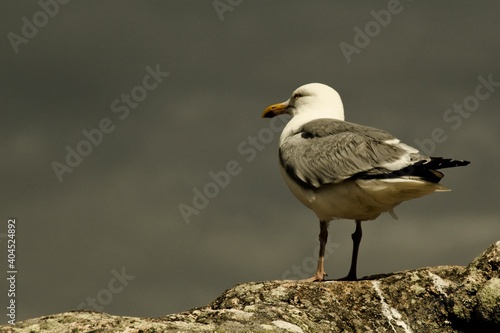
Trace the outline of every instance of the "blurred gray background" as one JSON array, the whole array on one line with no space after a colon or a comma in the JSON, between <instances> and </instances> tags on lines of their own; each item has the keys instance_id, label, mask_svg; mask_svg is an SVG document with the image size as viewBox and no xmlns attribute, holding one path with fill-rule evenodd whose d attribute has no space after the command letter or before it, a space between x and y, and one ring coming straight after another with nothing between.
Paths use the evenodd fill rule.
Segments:
<instances>
[{"instance_id":1,"label":"blurred gray background","mask_svg":"<svg viewBox=\"0 0 500 333\"><path fill-rule=\"evenodd\" d=\"M259 118L264 107L287 99L293 90L304 83L321 82L336 88L343 100L347 120L385 129L417 149L417 140L433 155L471 160L469 167L447 170L442 183L454 190L405 203L396 209L398 222L386 214L371 222L365 222L358 267L360 276L437 265L465 265L500 237L499 205L500 79L500 2L491 0L474 3L462 1L402 1L389 10L387 1L215 1L72 1L64 5L53 1L3 2L0 18L3 39L0 54L1 78L1 231L1 309L6 305L6 219L17 217L17 320L84 307L119 315L156 317L206 304L235 284L252 281L307 277L313 273L319 228L316 217L292 196L279 174L277 152L278 133L271 129L269 120ZM330 225L330 249L325 268L332 278L344 277L350 264L352 221L339 220ZM86 153L75 167L58 177L52 164L66 165L67 147ZM90 145L82 131L97 129L104 118L114 130L103 134L98 145ZM231 160L237 171L221 186L215 186L210 173L220 173ZM477 87L490 76L493 86L479 88L482 100L475 97ZM453 106L466 102L471 111L453 112ZM170 73L154 80L146 69ZM180 207L192 207L187 218L181 214ZM195 195L206 190L211 197L204 200Z\"/></svg>"}]
</instances>

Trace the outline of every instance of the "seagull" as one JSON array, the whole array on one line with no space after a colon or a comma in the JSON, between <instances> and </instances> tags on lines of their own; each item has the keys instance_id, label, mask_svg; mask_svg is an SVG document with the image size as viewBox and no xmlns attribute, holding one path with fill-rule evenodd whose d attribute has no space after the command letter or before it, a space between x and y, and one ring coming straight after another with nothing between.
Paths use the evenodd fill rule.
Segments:
<instances>
[{"instance_id":1,"label":"seagull","mask_svg":"<svg viewBox=\"0 0 500 333\"><path fill-rule=\"evenodd\" d=\"M319 83L310 83L297 88L286 102L271 105L264 110L262 118L270 118L284 114L293 116L283 130L279 142L280 171L289 189L298 200L316 214L320 222L319 242L320 246L316 273L310 278L302 280L308 282L323 281L327 275L324 269L324 256L328 235L329 222L336 219L349 219L355 221L356 227L352 235L353 249L350 269L348 275L340 280L352 281L357 279L356 269L359 247L362 236L361 222L375 219L385 211L397 220L393 209L402 202L437 192L450 191L438 183L445 175L437 170L441 169L468 165L469 161L437 157L430 157L420 154L418 150L402 142L391 134L379 129L344 121L344 113L343 104L339 95L332 87Z\"/></svg>"}]
</instances>

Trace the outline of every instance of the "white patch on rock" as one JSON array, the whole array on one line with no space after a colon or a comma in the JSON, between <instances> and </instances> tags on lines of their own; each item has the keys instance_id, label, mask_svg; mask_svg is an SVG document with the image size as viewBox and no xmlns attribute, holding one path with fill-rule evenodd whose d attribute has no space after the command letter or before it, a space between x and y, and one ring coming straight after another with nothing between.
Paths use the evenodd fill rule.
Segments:
<instances>
[{"instance_id":1,"label":"white patch on rock","mask_svg":"<svg viewBox=\"0 0 500 333\"><path fill-rule=\"evenodd\" d=\"M431 272L428 272L436 288L439 292L440 293L446 296L447 296L447 293L443 290L449 287L450 283L451 282L446 281L439 276Z\"/></svg>"},{"instance_id":2,"label":"white patch on rock","mask_svg":"<svg viewBox=\"0 0 500 333\"><path fill-rule=\"evenodd\" d=\"M375 290L381 301L382 313L387 319L393 331L397 332L392 324L392 320L397 325L403 328L406 333L414 333L411 329L402 319L402 315L395 308L391 307L387 304L380 288L380 281L372 281L372 284Z\"/></svg>"},{"instance_id":3,"label":"white patch on rock","mask_svg":"<svg viewBox=\"0 0 500 333\"><path fill-rule=\"evenodd\" d=\"M238 320L246 320L250 319L253 315L253 313L247 312L241 310L235 309L223 309L224 312L233 314L232 315L233 319Z\"/></svg>"},{"instance_id":4,"label":"white patch on rock","mask_svg":"<svg viewBox=\"0 0 500 333\"><path fill-rule=\"evenodd\" d=\"M216 329L215 325L210 323L208 324L202 324L194 322L174 321L170 322L178 328L176 329L190 330L199 329L214 330Z\"/></svg>"},{"instance_id":5,"label":"white patch on rock","mask_svg":"<svg viewBox=\"0 0 500 333\"><path fill-rule=\"evenodd\" d=\"M288 289L282 286L279 286L279 287L272 289L271 292L272 295L278 298L284 296L288 291Z\"/></svg>"},{"instance_id":6,"label":"white patch on rock","mask_svg":"<svg viewBox=\"0 0 500 333\"><path fill-rule=\"evenodd\" d=\"M268 331L270 331L274 330L275 327L270 325L265 324L261 324L260 327Z\"/></svg>"},{"instance_id":7,"label":"white patch on rock","mask_svg":"<svg viewBox=\"0 0 500 333\"><path fill-rule=\"evenodd\" d=\"M280 320L276 320L272 322L272 323L279 328L281 328L289 332L296 333L304 333L304 331L298 326L294 324Z\"/></svg>"}]
</instances>

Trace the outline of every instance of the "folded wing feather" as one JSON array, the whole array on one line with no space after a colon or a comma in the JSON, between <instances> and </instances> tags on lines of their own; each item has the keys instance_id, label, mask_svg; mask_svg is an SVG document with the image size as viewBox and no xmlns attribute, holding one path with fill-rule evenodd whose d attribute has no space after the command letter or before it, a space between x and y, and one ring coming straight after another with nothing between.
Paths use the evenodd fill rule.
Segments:
<instances>
[{"instance_id":1,"label":"folded wing feather","mask_svg":"<svg viewBox=\"0 0 500 333\"><path fill-rule=\"evenodd\" d=\"M317 188L323 185L341 182L346 179L373 176L387 175L415 164L427 162L430 158L418 154L417 150L402 143L390 134L378 129L333 119L318 119L304 125L295 133L284 139L281 145L279 154L281 164L290 177L302 185L309 188Z\"/></svg>"}]
</instances>

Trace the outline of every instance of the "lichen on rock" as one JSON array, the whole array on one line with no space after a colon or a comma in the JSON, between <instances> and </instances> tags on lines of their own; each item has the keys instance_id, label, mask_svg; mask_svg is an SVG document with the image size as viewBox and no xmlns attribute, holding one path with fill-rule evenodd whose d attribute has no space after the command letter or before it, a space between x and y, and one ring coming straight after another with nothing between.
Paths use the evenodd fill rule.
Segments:
<instances>
[{"instance_id":1,"label":"lichen on rock","mask_svg":"<svg viewBox=\"0 0 500 333\"><path fill-rule=\"evenodd\" d=\"M252 282L240 284L226 291L218 298L206 306L157 318L143 318L125 317L87 311L74 311L26 320L15 325L1 327L2 332L189 332L355 332L500 332L500 240L490 246L466 267L456 266L440 266L367 277L355 282L328 281L319 283L309 283L287 280L281 281Z\"/></svg>"}]
</instances>

